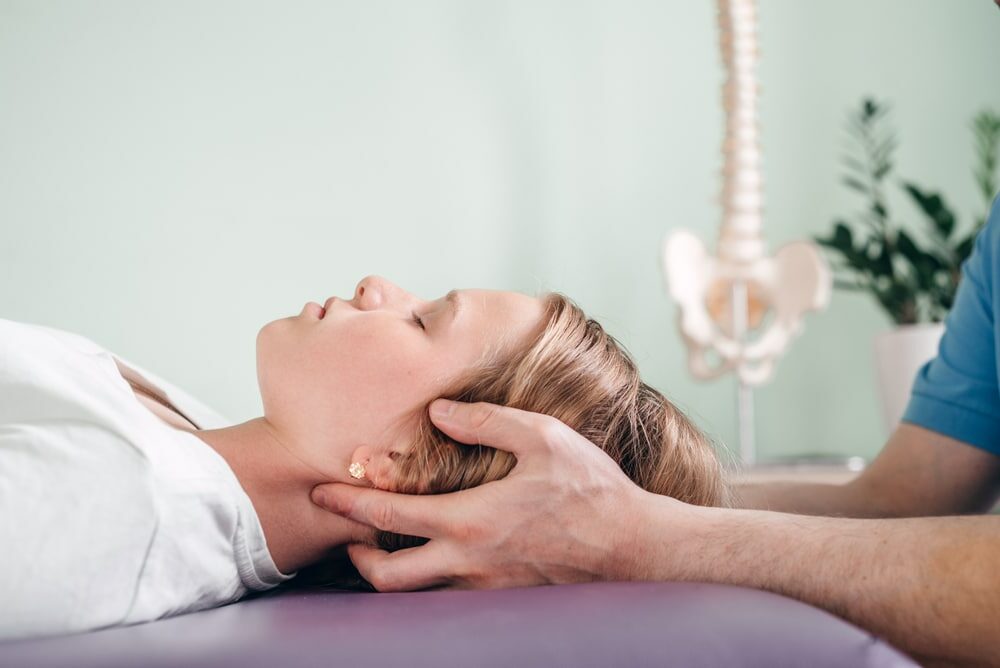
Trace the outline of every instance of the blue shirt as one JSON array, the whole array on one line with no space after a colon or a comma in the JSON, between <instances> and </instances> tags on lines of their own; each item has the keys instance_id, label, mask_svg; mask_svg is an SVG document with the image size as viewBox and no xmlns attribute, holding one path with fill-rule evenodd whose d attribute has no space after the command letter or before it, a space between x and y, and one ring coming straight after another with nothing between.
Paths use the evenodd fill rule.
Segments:
<instances>
[{"instance_id":1,"label":"blue shirt","mask_svg":"<svg viewBox=\"0 0 1000 668\"><path fill-rule=\"evenodd\" d=\"M953 307L945 321L945 331L936 357L921 368L915 380L903 421L921 426L1000 456L1000 354L1000 333L995 325L1000 317L1000 197L993 202L986 225L977 237L970 257L962 264L962 276Z\"/></svg>"}]
</instances>

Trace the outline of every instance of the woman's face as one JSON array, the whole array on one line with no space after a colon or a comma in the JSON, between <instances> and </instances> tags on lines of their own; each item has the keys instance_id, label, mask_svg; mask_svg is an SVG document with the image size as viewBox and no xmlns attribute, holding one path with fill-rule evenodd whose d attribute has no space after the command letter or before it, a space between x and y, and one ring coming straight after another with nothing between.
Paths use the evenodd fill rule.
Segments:
<instances>
[{"instance_id":1,"label":"woman's face","mask_svg":"<svg viewBox=\"0 0 1000 668\"><path fill-rule=\"evenodd\" d=\"M378 460L394 451L403 452L416 424L410 420L488 353L502 354L523 348L540 329L543 313L542 301L518 293L482 290L455 290L438 299L428 302L377 276L368 276L357 285L352 299L329 298L325 311L315 303L308 303L298 315L267 323L257 335L257 370L265 416L294 455L329 479L345 479L350 461Z\"/></svg>"}]
</instances>

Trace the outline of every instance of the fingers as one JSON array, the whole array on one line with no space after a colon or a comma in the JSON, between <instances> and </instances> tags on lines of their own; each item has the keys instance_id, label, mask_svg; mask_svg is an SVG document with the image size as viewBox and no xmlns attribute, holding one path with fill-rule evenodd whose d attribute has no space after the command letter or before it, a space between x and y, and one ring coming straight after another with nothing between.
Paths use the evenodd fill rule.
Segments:
<instances>
[{"instance_id":1,"label":"fingers","mask_svg":"<svg viewBox=\"0 0 1000 668\"><path fill-rule=\"evenodd\" d=\"M448 495L433 495L421 496L400 494L339 483L328 483L315 486L311 493L311 499L317 505L340 516L390 532L432 538L439 536L454 522Z\"/></svg>"},{"instance_id":2,"label":"fingers","mask_svg":"<svg viewBox=\"0 0 1000 668\"><path fill-rule=\"evenodd\" d=\"M443 575L446 569L446 562L437 552L431 542L423 546L401 550L392 553L363 544L352 544L348 546L348 554L360 574L380 592L401 591L408 591L438 586L448 582L448 578Z\"/></svg>"},{"instance_id":3,"label":"fingers","mask_svg":"<svg viewBox=\"0 0 1000 668\"><path fill-rule=\"evenodd\" d=\"M563 431L570 429L557 419L549 416L483 402L467 403L438 399L431 403L429 414L432 420L437 427L456 440L469 444L483 444L521 456L551 451L558 441L564 438Z\"/></svg>"},{"instance_id":4,"label":"fingers","mask_svg":"<svg viewBox=\"0 0 1000 668\"><path fill-rule=\"evenodd\" d=\"M349 527L348 538L348 543L362 543L372 545L376 544L377 536L377 530L372 526L352 520L348 520ZM336 520L338 524L341 524L339 531L340 540L337 542L343 542L343 528L341 519L331 514L323 513L332 520ZM322 513L322 510L318 508L318 512Z\"/></svg>"}]
</instances>

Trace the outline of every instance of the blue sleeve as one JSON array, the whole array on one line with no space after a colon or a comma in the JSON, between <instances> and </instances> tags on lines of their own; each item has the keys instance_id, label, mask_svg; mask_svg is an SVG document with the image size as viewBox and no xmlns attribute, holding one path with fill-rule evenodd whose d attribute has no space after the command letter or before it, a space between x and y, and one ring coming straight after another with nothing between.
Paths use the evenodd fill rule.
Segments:
<instances>
[{"instance_id":1,"label":"blue sleeve","mask_svg":"<svg viewBox=\"0 0 1000 668\"><path fill-rule=\"evenodd\" d=\"M1000 197L993 202L986 225L977 237L971 255L962 265L962 276L953 306L945 321L945 331L935 358L922 367L916 377L903 421L918 425L996 454L1000 455L1000 391L998 387L997 340L995 325L997 314L996 296L1000 290L1000 270L995 262L1000 246Z\"/></svg>"}]
</instances>

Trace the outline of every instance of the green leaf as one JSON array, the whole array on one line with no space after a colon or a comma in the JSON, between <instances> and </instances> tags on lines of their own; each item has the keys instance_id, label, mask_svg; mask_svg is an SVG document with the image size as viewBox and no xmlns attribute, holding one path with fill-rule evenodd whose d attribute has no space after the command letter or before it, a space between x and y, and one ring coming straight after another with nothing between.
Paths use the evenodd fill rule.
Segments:
<instances>
[{"instance_id":1,"label":"green leaf","mask_svg":"<svg viewBox=\"0 0 1000 668\"><path fill-rule=\"evenodd\" d=\"M917 311L916 307L917 295L914 286L894 279L873 292L879 302L892 319L898 324L909 324L917 321Z\"/></svg>"},{"instance_id":2,"label":"green leaf","mask_svg":"<svg viewBox=\"0 0 1000 668\"><path fill-rule=\"evenodd\" d=\"M828 238L814 237L817 243L840 253L850 269L858 273L867 273L871 271L871 262L867 255L855 247L852 231L848 225L842 221L836 221L833 232Z\"/></svg>"},{"instance_id":3,"label":"green leaf","mask_svg":"<svg viewBox=\"0 0 1000 668\"><path fill-rule=\"evenodd\" d=\"M930 220L934 229L941 238L947 240L955 229L955 216L940 194L923 191L915 184L907 182L902 184L904 189L910 196L916 204Z\"/></svg>"},{"instance_id":4,"label":"green leaf","mask_svg":"<svg viewBox=\"0 0 1000 668\"><path fill-rule=\"evenodd\" d=\"M898 147L899 143L895 134L888 134L884 137L877 141L878 144L873 151L873 157L881 162L885 162L894 150Z\"/></svg>"},{"instance_id":5,"label":"green leaf","mask_svg":"<svg viewBox=\"0 0 1000 668\"><path fill-rule=\"evenodd\" d=\"M972 124L976 161L973 172L977 186L988 208L997 192L997 165L1000 160L1000 114L987 110L983 110L974 117Z\"/></svg>"},{"instance_id":6,"label":"green leaf","mask_svg":"<svg viewBox=\"0 0 1000 668\"><path fill-rule=\"evenodd\" d=\"M868 170L864 163L852 156L844 155L841 159L842 164L852 171L859 172L863 174Z\"/></svg>"},{"instance_id":7,"label":"green leaf","mask_svg":"<svg viewBox=\"0 0 1000 668\"><path fill-rule=\"evenodd\" d=\"M921 250L905 231L899 230L897 237L897 247L901 255L910 263L914 270L914 279L921 290L930 290L936 285L936 273L942 268L940 261L932 255Z\"/></svg>"},{"instance_id":8,"label":"green leaf","mask_svg":"<svg viewBox=\"0 0 1000 668\"><path fill-rule=\"evenodd\" d=\"M874 177L879 180L885 177L891 171L893 166L891 162L886 162L878 166L874 172Z\"/></svg>"},{"instance_id":9,"label":"green leaf","mask_svg":"<svg viewBox=\"0 0 1000 668\"><path fill-rule=\"evenodd\" d=\"M873 275L880 276L893 277L894 273L892 261L892 246L884 239L872 239L866 244L865 255L869 262L869 270Z\"/></svg>"},{"instance_id":10,"label":"green leaf","mask_svg":"<svg viewBox=\"0 0 1000 668\"><path fill-rule=\"evenodd\" d=\"M842 179L842 183L852 189L862 193L863 194L868 194L869 190L867 185L855 178L850 176L844 176Z\"/></svg>"},{"instance_id":11,"label":"green leaf","mask_svg":"<svg viewBox=\"0 0 1000 668\"><path fill-rule=\"evenodd\" d=\"M815 237L817 243L840 252L845 258L849 259L855 252L853 241L852 233L849 227L842 222L836 222L833 232L829 238Z\"/></svg>"},{"instance_id":12,"label":"green leaf","mask_svg":"<svg viewBox=\"0 0 1000 668\"><path fill-rule=\"evenodd\" d=\"M956 246L954 252L956 257L956 261L959 265L970 255L974 246L975 240L977 233L975 232L965 238Z\"/></svg>"},{"instance_id":13,"label":"green leaf","mask_svg":"<svg viewBox=\"0 0 1000 668\"><path fill-rule=\"evenodd\" d=\"M853 235L851 230L843 221L839 221L835 224L833 238L838 247L848 249L852 251L854 250L853 241Z\"/></svg>"},{"instance_id":14,"label":"green leaf","mask_svg":"<svg viewBox=\"0 0 1000 668\"><path fill-rule=\"evenodd\" d=\"M886 103L880 103L874 98L869 97L863 100L861 112L861 116L866 119L873 120L878 118L888 112L890 106Z\"/></svg>"}]
</instances>

